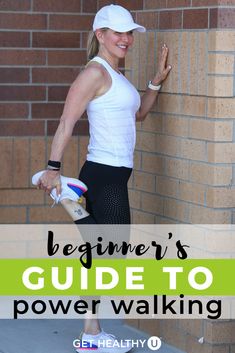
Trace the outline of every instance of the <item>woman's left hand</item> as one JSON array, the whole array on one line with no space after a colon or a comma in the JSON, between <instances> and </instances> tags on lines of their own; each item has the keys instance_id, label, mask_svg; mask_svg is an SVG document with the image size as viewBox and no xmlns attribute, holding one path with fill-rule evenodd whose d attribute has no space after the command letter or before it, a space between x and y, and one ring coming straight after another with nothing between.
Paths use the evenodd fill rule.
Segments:
<instances>
[{"instance_id":1,"label":"woman's left hand","mask_svg":"<svg viewBox=\"0 0 235 353\"><path fill-rule=\"evenodd\" d=\"M158 69L156 74L152 82L153 85L158 85L162 83L167 77L172 67L170 66L172 65L167 65L167 61L168 53L169 50L165 43L161 49L161 51L159 57Z\"/></svg>"}]
</instances>

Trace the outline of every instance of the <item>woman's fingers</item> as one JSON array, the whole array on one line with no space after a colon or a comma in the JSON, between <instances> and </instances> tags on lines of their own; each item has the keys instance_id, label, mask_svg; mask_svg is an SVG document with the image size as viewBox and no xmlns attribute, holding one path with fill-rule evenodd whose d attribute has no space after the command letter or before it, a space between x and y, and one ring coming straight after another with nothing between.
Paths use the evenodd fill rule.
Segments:
<instances>
[{"instance_id":1,"label":"woman's fingers","mask_svg":"<svg viewBox=\"0 0 235 353\"><path fill-rule=\"evenodd\" d=\"M48 182L43 181L45 180L39 179L38 187L46 192L50 192L52 188L46 183Z\"/></svg>"},{"instance_id":2,"label":"woman's fingers","mask_svg":"<svg viewBox=\"0 0 235 353\"><path fill-rule=\"evenodd\" d=\"M56 190L57 196L61 195L61 190L62 192L61 188L61 184L59 181L56 185Z\"/></svg>"},{"instance_id":3,"label":"woman's fingers","mask_svg":"<svg viewBox=\"0 0 235 353\"><path fill-rule=\"evenodd\" d=\"M161 81L163 81L167 76L172 67L170 66L172 65L167 65L168 52L169 50L166 44L164 43L161 49L159 60L158 69L158 73L159 74L155 75L161 78Z\"/></svg>"},{"instance_id":4,"label":"woman's fingers","mask_svg":"<svg viewBox=\"0 0 235 353\"><path fill-rule=\"evenodd\" d=\"M45 176L44 173L39 180L38 184L38 188L45 191L48 194L50 194L53 188L56 188L57 195L59 196L61 193L61 185L60 176L57 175L56 177L52 178L48 178L46 174Z\"/></svg>"},{"instance_id":5,"label":"woman's fingers","mask_svg":"<svg viewBox=\"0 0 235 353\"><path fill-rule=\"evenodd\" d=\"M162 47L160 59L160 66L164 67L165 69L168 53L169 49L168 48L165 43Z\"/></svg>"}]
</instances>

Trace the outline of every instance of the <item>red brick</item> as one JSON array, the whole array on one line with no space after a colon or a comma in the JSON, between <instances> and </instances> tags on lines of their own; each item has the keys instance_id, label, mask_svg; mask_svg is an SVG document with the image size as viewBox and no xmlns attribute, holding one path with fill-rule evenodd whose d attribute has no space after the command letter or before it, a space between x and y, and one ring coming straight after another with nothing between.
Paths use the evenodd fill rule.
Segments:
<instances>
[{"instance_id":1,"label":"red brick","mask_svg":"<svg viewBox=\"0 0 235 353\"><path fill-rule=\"evenodd\" d=\"M234 7L235 3L234 5L234 0L218 0L218 5L233 5Z\"/></svg>"},{"instance_id":2,"label":"red brick","mask_svg":"<svg viewBox=\"0 0 235 353\"><path fill-rule=\"evenodd\" d=\"M59 124L59 121L58 120L54 121L56 120L47 120L47 125L46 136L54 136Z\"/></svg>"},{"instance_id":3,"label":"red brick","mask_svg":"<svg viewBox=\"0 0 235 353\"><path fill-rule=\"evenodd\" d=\"M214 6L218 5L218 0L192 0L192 7L198 7L196 6L201 7Z\"/></svg>"},{"instance_id":4,"label":"red brick","mask_svg":"<svg viewBox=\"0 0 235 353\"><path fill-rule=\"evenodd\" d=\"M180 29L182 26L182 11L162 11L164 12L160 12L159 24L159 28L162 29Z\"/></svg>"},{"instance_id":5,"label":"red brick","mask_svg":"<svg viewBox=\"0 0 235 353\"><path fill-rule=\"evenodd\" d=\"M3 83L25 83L29 82L29 69L17 68L0 68L0 82Z\"/></svg>"},{"instance_id":6,"label":"red brick","mask_svg":"<svg viewBox=\"0 0 235 353\"><path fill-rule=\"evenodd\" d=\"M48 100L51 101L65 101L70 86L50 86L48 89Z\"/></svg>"},{"instance_id":7,"label":"red brick","mask_svg":"<svg viewBox=\"0 0 235 353\"><path fill-rule=\"evenodd\" d=\"M34 47L51 48L79 48L80 44L80 34L78 33L70 33L50 32L35 32L37 33L33 33L33 42L32 46Z\"/></svg>"},{"instance_id":8,"label":"red brick","mask_svg":"<svg viewBox=\"0 0 235 353\"><path fill-rule=\"evenodd\" d=\"M34 14L28 14L10 13L12 14L6 13L0 13L0 28L9 29L46 29L47 23L46 15Z\"/></svg>"},{"instance_id":9,"label":"red brick","mask_svg":"<svg viewBox=\"0 0 235 353\"><path fill-rule=\"evenodd\" d=\"M32 118L37 119L59 119L63 111L63 108L64 104L52 103L33 103L32 106Z\"/></svg>"},{"instance_id":10,"label":"red brick","mask_svg":"<svg viewBox=\"0 0 235 353\"><path fill-rule=\"evenodd\" d=\"M0 136L39 136L44 135L44 121L19 121L13 120L15 121L7 121L9 122L4 121L0 121Z\"/></svg>"},{"instance_id":11,"label":"red brick","mask_svg":"<svg viewBox=\"0 0 235 353\"><path fill-rule=\"evenodd\" d=\"M81 35L81 48L87 49L87 45L88 37L89 32L82 32Z\"/></svg>"},{"instance_id":12,"label":"red brick","mask_svg":"<svg viewBox=\"0 0 235 353\"><path fill-rule=\"evenodd\" d=\"M21 11L30 10L31 4L31 0L22 0L18 1L14 0L0 0L0 5L1 11Z\"/></svg>"},{"instance_id":13,"label":"red brick","mask_svg":"<svg viewBox=\"0 0 235 353\"><path fill-rule=\"evenodd\" d=\"M72 82L77 76L79 72L79 69L75 68L62 68L64 69L58 68L33 68L32 73L32 81L35 83L72 83Z\"/></svg>"},{"instance_id":14,"label":"red brick","mask_svg":"<svg viewBox=\"0 0 235 353\"><path fill-rule=\"evenodd\" d=\"M142 25L148 29L154 29L158 28L158 13L156 12L146 12L142 11L144 12L137 12L136 21L141 25Z\"/></svg>"},{"instance_id":15,"label":"red brick","mask_svg":"<svg viewBox=\"0 0 235 353\"><path fill-rule=\"evenodd\" d=\"M28 104L20 103L10 103L12 104L6 103L1 103L0 106L0 115L1 119L14 119L27 118L28 116Z\"/></svg>"},{"instance_id":16,"label":"red brick","mask_svg":"<svg viewBox=\"0 0 235 353\"><path fill-rule=\"evenodd\" d=\"M183 28L184 28L191 29L189 28L195 29L199 29L208 28L208 10L206 9L200 9L196 10L184 10L183 13Z\"/></svg>"},{"instance_id":17,"label":"red brick","mask_svg":"<svg viewBox=\"0 0 235 353\"><path fill-rule=\"evenodd\" d=\"M210 12L210 28L235 28L235 8L221 8L217 9L211 9Z\"/></svg>"},{"instance_id":18,"label":"red brick","mask_svg":"<svg viewBox=\"0 0 235 353\"><path fill-rule=\"evenodd\" d=\"M83 119L79 119L79 120L76 124L73 131L73 135L88 135L89 130L88 127L88 121ZM58 126L58 121L48 121L47 124L47 136L54 136L56 130Z\"/></svg>"},{"instance_id":19,"label":"red brick","mask_svg":"<svg viewBox=\"0 0 235 353\"><path fill-rule=\"evenodd\" d=\"M0 32L0 39L1 47L29 47L30 43L30 34L27 32L9 32L3 31L5 32Z\"/></svg>"},{"instance_id":20,"label":"red brick","mask_svg":"<svg viewBox=\"0 0 235 353\"><path fill-rule=\"evenodd\" d=\"M97 1L91 0L87 0L82 2L82 12L87 13L85 12L90 13L96 13L97 11Z\"/></svg>"},{"instance_id":21,"label":"red brick","mask_svg":"<svg viewBox=\"0 0 235 353\"><path fill-rule=\"evenodd\" d=\"M91 30L94 17L93 15L50 15L49 24L49 28L53 30L69 30L74 31L81 30L85 31L86 30Z\"/></svg>"},{"instance_id":22,"label":"red brick","mask_svg":"<svg viewBox=\"0 0 235 353\"><path fill-rule=\"evenodd\" d=\"M188 7L192 6L191 5L191 0L168 0L167 3L167 7L170 8Z\"/></svg>"},{"instance_id":23,"label":"red brick","mask_svg":"<svg viewBox=\"0 0 235 353\"><path fill-rule=\"evenodd\" d=\"M167 8L167 1L165 0L149 0L145 1L145 4L144 9L154 9Z\"/></svg>"},{"instance_id":24,"label":"red brick","mask_svg":"<svg viewBox=\"0 0 235 353\"><path fill-rule=\"evenodd\" d=\"M234 0L192 0L192 7L200 6L201 7L213 6L226 5L234 5Z\"/></svg>"},{"instance_id":25,"label":"red brick","mask_svg":"<svg viewBox=\"0 0 235 353\"><path fill-rule=\"evenodd\" d=\"M50 50L48 53L48 65L51 66L56 65L61 66L65 65L66 66L81 66L85 64L86 62L86 58L87 58L85 50L77 51L73 50L62 50L64 51L58 50Z\"/></svg>"},{"instance_id":26,"label":"red brick","mask_svg":"<svg viewBox=\"0 0 235 353\"><path fill-rule=\"evenodd\" d=\"M210 10L210 22L209 24L210 28L217 28L217 24L219 27L219 14L218 9L214 9Z\"/></svg>"},{"instance_id":27,"label":"red brick","mask_svg":"<svg viewBox=\"0 0 235 353\"><path fill-rule=\"evenodd\" d=\"M115 1L112 1L112 2L109 0L97 0L98 4L98 9L99 9L104 6L109 5L112 3L115 3Z\"/></svg>"},{"instance_id":28,"label":"red brick","mask_svg":"<svg viewBox=\"0 0 235 353\"><path fill-rule=\"evenodd\" d=\"M41 100L45 100L46 96L45 87L33 86L19 86L13 85L15 86L0 86L0 100L5 101L3 100L12 101L24 101L37 100L35 101Z\"/></svg>"},{"instance_id":29,"label":"red brick","mask_svg":"<svg viewBox=\"0 0 235 353\"><path fill-rule=\"evenodd\" d=\"M46 55L45 51L39 50L28 50L9 49L5 50L0 50L0 65L15 65L19 66L22 65L26 66L31 65L44 65L46 62Z\"/></svg>"},{"instance_id":30,"label":"red brick","mask_svg":"<svg viewBox=\"0 0 235 353\"><path fill-rule=\"evenodd\" d=\"M143 8L143 2L145 1L141 0L117 0L115 3L124 7L130 11L142 10Z\"/></svg>"},{"instance_id":31,"label":"red brick","mask_svg":"<svg viewBox=\"0 0 235 353\"><path fill-rule=\"evenodd\" d=\"M72 12L72 13L76 12L80 12L81 8L81 4L80 0L71 0L67 1L61 0L52 0L48 1L42 0L34 0L33 5L33 9L34 11L47 12Z\"/></svg>"}]
</instances>

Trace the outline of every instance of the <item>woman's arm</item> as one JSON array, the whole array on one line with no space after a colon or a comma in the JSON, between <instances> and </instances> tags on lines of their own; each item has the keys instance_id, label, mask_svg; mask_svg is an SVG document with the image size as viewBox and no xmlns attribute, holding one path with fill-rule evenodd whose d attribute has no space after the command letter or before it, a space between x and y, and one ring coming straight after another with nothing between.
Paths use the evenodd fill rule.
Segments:
<instances>
[{"instance_id":1,"label":"woman's arm","mask_svg":"<svg viewBox=\"0 0 235 353\"><path fill-rule=\"evenodd\" d=\"M143 121L153 106L156 99L158 95L159 91L150 89L151 88L147 88L141 99L141 105L136 115L136 120L139 121ZM171 69L171 65L167 65L168 47L164 44L162 48L161 47L161 52L159 58L159 63L157 73L152 81L151 81L154 86L158 86L159 85L166 79Z\"/></svg>"},{"instance_id":2,"label":"woman's arm","mask_svg":"<svg viewBox=\"0 0 235 353\"><path fill-rule=\"evenodd\" d=\"M93 66L88 66L85 70L80 73L70 88L66 99L62 115L60 121L52 142L50 158L48 159L55 161L61 161L63 155L66 147L71 138L75 123L78 121L86 109L87 105L99 92L105 84L104 76L100 68ZM61 192L60 179L60 172L57 171L47 170L41 177L38 184L39 188L43 189L49 193L53 187L56 187L58 196Z\"/></svg>"}]
</instances>

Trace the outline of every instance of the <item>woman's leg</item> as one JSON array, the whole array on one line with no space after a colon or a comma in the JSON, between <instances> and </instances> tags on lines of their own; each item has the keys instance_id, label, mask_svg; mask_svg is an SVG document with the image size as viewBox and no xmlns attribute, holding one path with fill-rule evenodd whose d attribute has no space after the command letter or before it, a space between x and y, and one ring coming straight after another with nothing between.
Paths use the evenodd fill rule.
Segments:
<instances>
[{"instance_id":1,"label":"woman's leg","mask_svg":"<svg viewBox=\"0 0 235 353\"><path fill-rule=\"evenodd\" d=\"M92 162L86 162L80 172L79 179L85 183L88 187L88 192L84 195L86 198L86 209L89 213L91 218L98 224L130 224L130 210L127 185L131 173L131 169L108 166ZM89 318L89 311L88 315L84 322L84 332L87 334L95 335L101 331L101 328L98 319L94 318ZM102 235L104 242L110 240L110 234L105 234L105 229ZM84 218L74 223L84 224ZM129 231L128 234L125 240L128 242L129 238Z\"/></svg>"},{"instance_id":2,"label":"woman's leg","mask_svg":"<svg viewBox=\"0 0 235 353\"><path fill-rule=\"evenodd\" d=\"M77 224L96 224L95 220L94 219L82 206L82 205L68 199L65 199L61 201L61 203L64 208L70 216L76 225Z\"/></svg>"},{"instance_id":3,"label":"woman's leg","mask_svg":"<svg viewBox=\"0 0 235 353\"><path fill-rule=\"evenodd\" d=\"M86 210L94 219L97 224L130 224L130 210L127 184L133 169L122 167L115 167L87 161L82 168L78 178L88 186L88 190L84 195L86 199Z\"/></svg>"},{"instance_id":4,"label":"woman's leg","mask_svg":"<svg viewBox=\"0 0 235 353\"><path fill-rule=\"evenodd\" d=\"M74 222L79 221L83 221L81 220L89 216L89 214L81 205L74 201L67 199L63 199L61 202L61 204L70 216Z\"/></svg>"}]
</instances>

